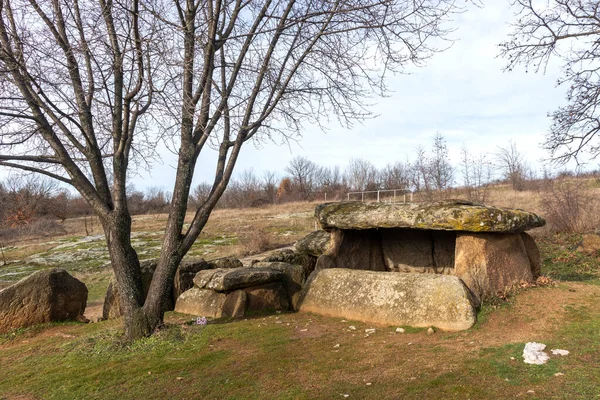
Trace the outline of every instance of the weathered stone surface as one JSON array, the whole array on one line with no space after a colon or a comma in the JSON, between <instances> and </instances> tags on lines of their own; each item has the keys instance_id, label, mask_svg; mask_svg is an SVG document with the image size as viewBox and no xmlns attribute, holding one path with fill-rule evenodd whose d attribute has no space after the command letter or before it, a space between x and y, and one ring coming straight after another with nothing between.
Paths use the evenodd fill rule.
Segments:
<instances>
[{"instance_id":1,"label":"weathered stone surface","mask_svg":"<svg viewBox=\"0 0 600 400\"><path fill-rule=\"evenodd\" d=\"M273 253L267 257L262 260L262 262L281 262L289 264L298 265L302 266L305 271L306 276L315 269L316 261L316 257L311 255L297 253L290 249L285 249ZM257 263L251 264L253 265Z\"/></svg>"},{"instance_id":2,"label":"weathered stone surface","mask_svg":"<svg viewBox=\"0 0 600 400\"><path fill-rule=\"evenodd\" d=\"M327 255L322 255L317 258L317 261L315 269L316 270L318 270L331 268L335 268L337 267L335 261L331 256Z\"/></svg>"},{"instance_id":3,"label":"weathered stone surface","mask_svg":"<svg viewBox=\"0 0 600 400\"><path fill-rule=\"evenodd\" d=\"M243 267L243 266L242 262L238 259L234 257L223 257L221 258L209 261L207 262L215 269L223 268L226 269L239 268Z\"/></svg>"},{"instance_id":4,"label":"weathered stone surface","mask_svg":"<svg viewBox=\"0 0 600 400\"><path fill-rule=\"evenodd\" d=\"M289 310L289 303L287 294L282 283L280 282L272 282L266 284L249 287L242 289L247 294L247 304L246 311L258 311L281 310Z\"/></svg>"},{"instance_id":5,"label":"weathered stone surface","mask_svg":"<svg viewBox=\"0 0 600 400\"><path fill-rule=\"evenodd\" d=\"M335 262L336 268L342 268L381 271L385 271L386 267L384 262L382 250L380 232L376 230L359 231L334 229L331 233L331 247L327 254L331 256Z\"/></svg>"},{"instance_id":6,"label":"weathered stone surface","mask_svg":"<svg viewBox=\"0 0 600 400\"><path fill-rule=\"evenodd\" d=\"M387 271L402 272L432 273L445 274L453 274L455 243L456 234L452 232L411 230L405 229L381 229L380 233L382 238L382 250Z\"/></svg>"},{"instance_id":7,"label":"weathered stone surface","mask_svg":"<svg viewBox=\"0 0 600 400\"><path fill-rule=\"evenodd\" d=\"M56 268L38 271L14 284L0 291L0 333L15 329L50 322L76 320L82 320L87 301L88 291L84 283L73 277L66 270Z\"/></svg>"},{"instance_id":8,"label":"weathered stone surface","mask_svg":"<svg viewBox=\"0 0 600 400\"><path fill-rule=\"evenodd\" d=\"M411 203L407 204L387 203L365 203L357 202L325 203L316 207L315 214L322 228L329 231L334 228L348 230L358 230L380 228L406 228L430 230L441 230L475 232L522 232L526 230L545 225L545 220L535 214L521 210L501 208L481 205L464 201L452 200L432 203Z\"/></svg>"},{"instance_id":9,"label":"weathered stone surface","mask_svg":"<svg viewBox=\"0 0 600 400\"><path fill-rule=\"evenodd\" d=\"M322 230L318 230L308 234L308 235L301 239L295 244L295 248L298 253L310 255L318 257L319 256L326 253L329 249L331 244L331 240L330 235L328 232Z\"/></svg>"},{"instance_id":10,"label":"weathered stone surface","mask_svg":"<svg viewBox=\"0 0 600 400\"><path fill-rule=\"evenodd\" d=\"M177 300L174 311L186 314L215 318L219 318L223 317L223 307L227 298L227 294L217 292L213 290L194 287L181 294Z\"/></svg>"},{"instance_id":11,"label":"weathered stone surface","mask_svg":"<svg viewBox=\"0 0 600 400\"><path fill-rule=\"evenodd\" d=\"M166 311L173 311L175 303L180 294L193 287L193 279L196 273L202 270L214 268L215 265L202 259L183 260L176 273L173 285L173 289L169 299L166 300ZM113 275L108 286L103 307L103 319L109 319L121 317L122 313L121 305L115 278ZM157 260L147 260L140 263L142 275L142 287L144 298L146 297L149 289L152 278L157 266Z\"/></svg>"},{"instance_id":12,"label":"weathered stone surface","mask_svg":"<svg viewBox=\"0 0 600 400\"><path fill-rule=\"evenodd\" d=\"M280 262L262 262L252 265L253 267L274 269L283 272L285 275L285 279L283 280L284 286L288 294L289 303L290 303L293 310L297 309L301 291L306 280L312 271L309 269L301 265L296 265Z\"/></svg>"},{"instance_id":13,"label":"weathered stone surface","mask_svg":"<svg viewBox=\"0 0 600 400\"><path fill-rule=\"evenodd\" d=\"M194 279L194 284L199 288L211 289L222 292L229 291L270 282L284 280L286 276L282 272L267 268L263 268L247 267L249 268L222 269L206 270L198 272Z\"/></svg>"},{"instance_id":14,"label":"weathered stone surface","mask_svg":"<svg viewBox=\"0 0 600 400\"><path fill-rule=\"evenodd\" d=\"M214 268L214 265L202 259L196 260L184 260L179 267L176 272L173 285L173 305L174 305L178 297L187 290L193 287L193 280L195 276L199 271Z\"/></svg>"},{"instance_id":15,"label":"weathered stone surface","mask_svg":"<svg viewBox=\"0 0 600 400\"><path fill-rule=\"evenodd\" d=\"M223 316L229 316L233 318L244 318L247 306L247 294L242 290L238 290L228 294L223 305Z\"/></svg>"},{"instance_id":16,"label":"weathered stone surface","mask_svg":"<svg viewBox=\"0 0 600 400\"><path fill-rule=\"evenodd\" d=\"M482 301L503 293L521 281L531 282L533 280L530 261L524 244L520 234L492 234L458 233L456 241L455 275L462 279L475 295Z\"/></svg>"},{"instance_id":17,"label":"weathered stone surface","mask_svg":"<svg viewBox=\"0 0 600 400\"><path fill-rule=\"evenodd\" d=\"M534 239L530 235L525 232L524 231L521 235L526 251L528 257L530 261L532 276L534 280L538 278L541 274L541 257L539 249Z\"/></svg>"},{"instance_id":18,"label":"weathered stone surface","mask_svg":"<svg viewBox=\"0 0 600 400\"><path fill-rule=\"evenodd\" d=\"M352 319L382 325L407 325L415 327L427 327L434 326L438 328L451 331L464 330L469 328L476 322L476 313L468 290L458 277L434 274L398 274L394 273L340 269L323 269L315 272L308 283L300 309L304 312L310 312L340 318Z\"/></svg>"}]
</instances>

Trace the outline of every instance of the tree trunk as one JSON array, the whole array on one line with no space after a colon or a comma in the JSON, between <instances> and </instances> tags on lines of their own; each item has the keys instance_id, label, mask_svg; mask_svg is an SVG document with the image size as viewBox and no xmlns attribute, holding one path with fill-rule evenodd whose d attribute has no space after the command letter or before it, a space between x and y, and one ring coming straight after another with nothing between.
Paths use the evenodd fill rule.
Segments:
<instances>
[{"instance_id":1,"label":"tree trunk","mask_svg":"<svg viewBox=\"0 0 600 400\"><path fill-rule=\"evenodd\" d=\"M130 239L131 229L131 217L126 213L112 214L107 218L101 219L104 229L111 262L115 275L124 317L125 335L127 339L133 340L150 335L157 327L156 318L150 318L143 309L144 295L142 288L140 263L136 252L131 245ZM161 316L159 323L163 322Z\"/></svg>"}]
</instances>

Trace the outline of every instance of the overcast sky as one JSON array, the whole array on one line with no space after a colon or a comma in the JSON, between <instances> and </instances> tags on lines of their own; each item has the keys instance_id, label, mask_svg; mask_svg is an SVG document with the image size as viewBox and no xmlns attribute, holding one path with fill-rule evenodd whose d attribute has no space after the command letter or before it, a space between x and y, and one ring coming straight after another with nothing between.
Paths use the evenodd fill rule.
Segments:
<instances>
[{"instance_id":1,"label":"overcast sky","mask_svg":"<svg viewBox=\"0 0 600 400\"><path fill-rule=\"evenodd\" d=\"M538 160L549 156L539 147L551 123L547 114L565 102L565 88L555 86L560 73L558 62L550 66L545 74L526 73L525 68L510 72L504 72L505 60L497 57L499 52L498 44L505 40L510 29L513 12L505 1L488 1L484 8L470 7L467 12L456 16L452 25L458 29L451 36L457 40L450 49L433 57L424 68L411 68L409 75L391 76L388 82L392 92L389 97L378 99L374 111L380 116L348 130L332 124L324 134L318 127L305 126L302 138L296 143L285 145L265 144L260 150L251 146L243 150L237 168L238 175L245 169L251 168L259 175L266 170L275 171L282 177L286 165L294 156L304 156L321 165L345 167L351 158L362 158L372 161L378 168L399 160L412 159L418 144L430 149L434 134L439 131L447 141L453 163L458 164L463 143L474 153L494 153L498 146L505 146L513 139L535 169L542 168ZM168 186L173 179L175 159L171 158L152 172L151 184ZM214 167L200 161L196 181L209 180ZM137 179L136 186L145 185Z\"/></svg>"},{"instance_id":2,"label":"overcast sky","mask_svg":"<svg viewBox=\"0 0 600 400\"><path fill-rule=\"evenodd\" d=\"M325 134L317 127L305 126L299 141L288 145L265 143L258 149L251 145L243 149L236 169L238 174L251 167L258 176L268 169L283 177L285 167L293 157L303 156L323 166L339 166L343 170L351 158L361 158L369 160L379 168L399 160L413 159L415 148L420 145L429 150L435 132L440 132L447 141L452 162L458 166L462 144L466 145L473 154L495 152L499 146L505 146L513 139L535 169L540 170L539 160L548 156L540 147L551 121L546 115L565 102L565 87L555 87L559 72L558 63L550 65L546 73L526 73L525 68L504 73L505 60L497 58L499 51L498 44L507 38L513 13L506 1L487 1L484 8L470 6L467 12L457 15L451 25L457 29L451 36L457 40L450 49L433 57L424 68L409 68L410 75L389 76L390 96L376 101L373 111L380 116L348 130L332 123ZM154 185L170 190L174 180L176 156L164 150L163 162L156 164L150 172L139 171L131 180L138 190ZM214 157L200 157L194 184L210 180L214 171Z\"/></svg>"}]
</instances>

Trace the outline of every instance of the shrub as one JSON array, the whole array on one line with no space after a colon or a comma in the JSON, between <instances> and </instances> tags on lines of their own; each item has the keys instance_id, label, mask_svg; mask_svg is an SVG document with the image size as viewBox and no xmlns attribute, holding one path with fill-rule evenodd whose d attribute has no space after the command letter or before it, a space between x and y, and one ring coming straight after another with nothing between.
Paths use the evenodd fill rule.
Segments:
<instances>
[{"instance_id":1,"label":"shrub","mask_svg":"<svg viewBox=\"0 0 600 400\"><path fill-rule=\"evenodd\" d=\"M544 211L544 215L551 229L560 232L581 233L591 231L599 227L600 219L600 210L598 201L589 187L587 180L562 178L549 183L547 188L542 193L542 199L541 204Z\"/></svg>"}]
</instances>

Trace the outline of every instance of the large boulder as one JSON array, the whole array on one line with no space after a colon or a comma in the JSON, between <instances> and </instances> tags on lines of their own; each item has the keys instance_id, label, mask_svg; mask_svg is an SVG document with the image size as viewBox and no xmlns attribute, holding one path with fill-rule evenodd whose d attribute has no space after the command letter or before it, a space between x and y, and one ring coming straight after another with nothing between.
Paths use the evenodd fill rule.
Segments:
<instances>
[{"instance_id":1,"label":"large boulder","mask_svg":"<svg viewBox=\"0 0 600 400\"><path fill-rule=\"evenodd\" d=\"M308 234L303 238L296 242L295 247L296 251L301 254L311 255L317 257L321 255L326 253L329 249L331 244L331 238L329 233L325 231L321 230L317 230Z\"/></svg>"},{"instance_id":2,"label":"large boulder","mask_svg":"<svg viewBox=\"0 0 600 400\"><path fill-rule=\"evenodd\" d=\"M442 230L472 232L502 232L507 233L522 232L526 230L545 225L545 220L537 215L522 210L501 208L481 205L465 201L450 200L441 202L400 204L396 203L365 203L357 202L325 203L316 207L315 214L322 228L329 231L335 228L345 230L355 230L389 228L405 228L429 230Z\"/></svg>"},{"instance_id":3,"label":"large boulder","mask_svg":"<svg viewBox=\"0 0 600 400\"><path fill-rule=\"evenodd\" d=\"M343 269L316 270L309 281L299 311L310 312L340 318L352 319L380 325L407 325L415 327L427 327L434 326L444 330L452 331L465 330L471 327L476 321L476 313L469 290L457 277L437 274L405 274Z\"/></svg>"},{"instance_id":4,"label":"large boulder","mask_svg":"<svg viewBox=\"0 0 600 400\"><path fill-rule=\"evenodd\" d=\"M208 262L203 259L196 260L183 260L177 271L173 284L173 288L169 296L165 301L165 311L173 311L175 302L180 295L187 290L193 287L193 279L198 271L215 268L216 265L222 265L212 262ZM117 318L122 316L122 311L118 288L114 275L110 281L105 297L103 308L103 318L108 319ZM142 283L142 289L144 298L147 296L152 278L157 266L157 260L148 260L140 262Z\"/></svg>"},{"instance_id":5,"label":"large boulder","mask_svg":"<svg viewBox=\"0 0 600 400\"><path fill-rule=\"evenodd\" d=\"M283 272L267 268L257 268L251 267L249 268L225 269L204 270L197 273L194 279L194 285L199 288L204 289L209 289L221 292L226 292L242 288L258 285L275 281L282 281L286 278Z\"/></svg>"},{"instance_id":6,"label":"large boulder","mask_svg":"<svg viewBox=\"0 0 600 400\"><path fill-rule=\"evenodd\" d=\"M0 332L5 332L15 329L49 322L83 320L83 316L87 302L88 290L84 283L73 277L66 270L56 268L41 270L0 291Z\"/></svg>"},{"instance_id":7,"label":"large boulder","mask_svg":"<svg viewBox=\"0 0 600 400\"><path fill-rule=\"evenodd\" d=\"M219 318L223 317L223 308L227 298L227 294L218 292L208 289L203 289L196 287L194 287L181 294L177 300L174 310L177 312L197 316L202 316L214 318Z\"/></svg>"},{"instance_id":8,"label":"large boulder","mask_svg":"<svg viewBox=\"0 0 600 400\"><path fill-rule=\"evenodd\" d=\"M502 295L508 290L522 281L532 282L533 278L531 263L527 250L520 234L492 234L458 233L456 241L455 266L455 275L462 279L466 284L480 300L485 300L498 295Z\"/></svg>"}]
</instances>

